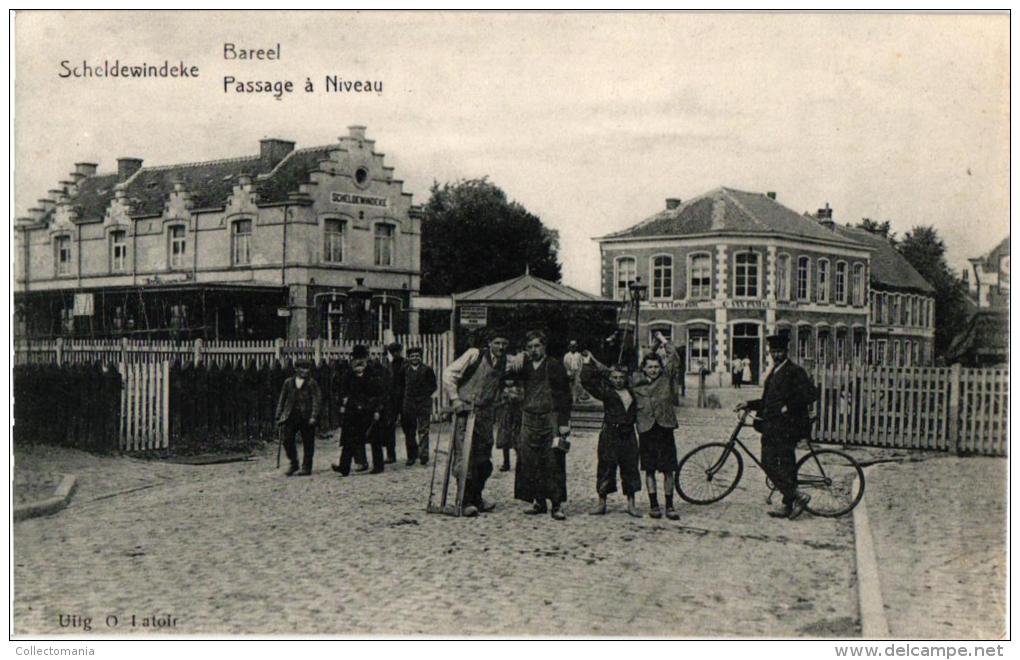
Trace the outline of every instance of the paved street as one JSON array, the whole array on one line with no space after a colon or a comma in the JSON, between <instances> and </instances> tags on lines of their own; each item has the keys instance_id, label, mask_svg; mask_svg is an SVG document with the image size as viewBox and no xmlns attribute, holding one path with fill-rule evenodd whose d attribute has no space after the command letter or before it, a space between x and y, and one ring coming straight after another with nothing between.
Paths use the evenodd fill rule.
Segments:
<instances>
[{"instance_id":1,"label":"paved street","mask_svg":"<svg viewBox=\"0 0 1020 660\"><path fill-rule=\"evenodd\" d=\"M340 478L328 469L336 450L321 441L313 477L285 479L273 469L273 452L256 461L210 466L184 466L73 454L83 485L70 507L54 517L28 520L14 526L15 634L78 632L58 626L59 614L92 616L92 634L153 633L141 625L143 617L176 616L176 627L157 631L170 634L459 635L844 636L858 634L851 521L805 517L792 523L764 516L766 493L762 473L750 464L738 490L722 503L700 508L680 503L680 522L626 517L619 495L604 518L585 515L594 501L595 437L578 435L568 458L570 500L565 523L522 515L523 503L512 501L512 473L495 473L485 494L499 504L497 511L473 520L424 514L431 467L404 468L402 461L382 475ZM727 435L733 415L694 419L679 432L681 454L702 441ZM108 629L102 621L110 614L118 616L118 628Z\"/></svg>"}]
</instances>

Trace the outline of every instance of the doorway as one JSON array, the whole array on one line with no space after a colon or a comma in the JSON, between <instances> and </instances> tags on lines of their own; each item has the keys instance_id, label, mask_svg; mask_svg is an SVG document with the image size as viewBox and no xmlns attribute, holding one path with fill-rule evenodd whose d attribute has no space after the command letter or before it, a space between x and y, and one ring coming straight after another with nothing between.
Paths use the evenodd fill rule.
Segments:
<instances>
[{"instance_id":1,"label":"doorway","mask_svg":"<svg viewBox=\"0 0 1020 660\"><path fill-rule=\"evenodd\" d=\"M744 359L749 360L751 373L750 383L755 384L759 383L761 361L761 349L760 324L754 323L737 323L732 326L731 348L730 352L731 360Z\"/></svg>"}]
</instances>

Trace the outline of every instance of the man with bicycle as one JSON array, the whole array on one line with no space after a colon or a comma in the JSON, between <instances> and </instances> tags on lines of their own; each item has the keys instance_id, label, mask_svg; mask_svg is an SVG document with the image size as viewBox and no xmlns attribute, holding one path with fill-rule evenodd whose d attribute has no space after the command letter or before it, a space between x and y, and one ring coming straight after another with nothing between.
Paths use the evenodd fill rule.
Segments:
<instances>
[{"instance_id":1,"label":"man with bicycle","mask_svg":"<svg viewBox=\"0 0 1020 660\"><path fill-rule=\"evenodd\" d=\"M769 335L766 339L774 365L765 379L762 398L745 402L736 407L737 411L748 410L758 415L753 427L762 434L762 463L777 489L782 493L782 507L768 512L770 516L796 519L804 510L811 496L798 492L797 487L795 447L800 440L811 435L810 407L818 397L816 388L805 370L790 360L787 353L789 337L785 334Z\"/></svg>"}]
</instances>

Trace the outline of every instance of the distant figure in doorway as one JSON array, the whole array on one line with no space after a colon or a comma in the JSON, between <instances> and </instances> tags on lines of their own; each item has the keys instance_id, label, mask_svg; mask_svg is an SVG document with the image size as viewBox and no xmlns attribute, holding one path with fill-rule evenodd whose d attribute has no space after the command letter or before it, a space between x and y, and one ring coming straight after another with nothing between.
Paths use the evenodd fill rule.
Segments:
<instances>
[{"instance_id":1,"label":"distant figure in doorway","mask_svg":"<svg viewBox=\"0 0 1020 660\"><path fill-rule=\"evenodd\" d=\"M751 367L751 361L748 357L744 357L741 363L742 368L741 381L742 385L744 383L751 384L753 379Z\"/></svg>"},{"instance_id":2,"label":"distant figure in doorway","mask_svg":"<svg viewBox=\"0 0 1020 660\"><path fill-rule=\"evenodd\" d=\"M739 357L735 357L732 362L731 369L731 383L732 387L739 389L742 383L742 378L743 368L742 361Z\"/></svg>"}]
</instances>

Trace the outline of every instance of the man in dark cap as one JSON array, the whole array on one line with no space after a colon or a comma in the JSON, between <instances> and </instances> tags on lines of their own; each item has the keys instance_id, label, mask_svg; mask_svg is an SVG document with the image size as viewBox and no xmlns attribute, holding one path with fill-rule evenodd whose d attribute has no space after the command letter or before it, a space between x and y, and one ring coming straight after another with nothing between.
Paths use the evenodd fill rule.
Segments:
<instances>
[{"instance_id":1,"label":"man in dark cap","mask_svg":"<svg viewBox=\"0 0 1020 660\"><path fill-rule=\"evenodd\" d=\"M491 456L493 444L493 427L496 421L496 404L506 368L506 352L509 342L505 332L497 331L488 334L487 343L483 348L476 347L486 343L486 336L480 332L476 339L476 346L469 348L443 371L442 379L456 415L454 437L454 472L459 475L464 452L464 439L469 413L474 411L475 421L468 463L466 483L462 484L464 495L463 515L470 517L495 508L482 498L485 483L493 471Z\"/></svg>"},{"instance_id":2,"label":"man in dark cap","mask_svg":"<svg viewBox=\"0 0 1020 660\"><path fill-rule=\"evenodd\" d=\"M401 343L393 342L387 346L388 359L383 366L386 393L385 400L385 409L380 429L381 437L386 454L385 463L390 464L396 462L396 431L398 418L401 414L404 395L404 371L407 363L402 355L403 349Z\"/></svg>"},{"instance_id":3,"label":"man in dark cap","mask_svg":"<svg viewBox=\"0 0 1020 660\"><path fill-rule=\"evenodd\" d=\"M817 391L806 371L788 358L788 334L777 334L766 337L773 365L765 380L762 398L737 405L737 410L750 410L759 416L754 428L762 433L762 462L777 489L782 493L782 506L768 513L774 517L796 518L803 512L811 496L797 491L795 447L800 440L810 435L810 407L817 398Z\"/></svg>"},{"instance_id":4,"label":"man in dark cap","mask_svg":"<svg viewBox=\"0 0 1020 660\"><path fill-rule=\"evenodd\" d=\"M306 476L311 474L315 445L315 428L321 408L321 391L318 384L309 374L313 364L310 360L302 359L295 362L296 374L285 381L281 391L276 412L276 422L282 434L282 441L289 463L286 475ZM295 434L300 434L302 440L303 452L300 470L298 464Z\"/></svg>"},{"instance_id":5,"label":"man in dark cap","mask_svg":"<svg viewBox=\"0 0 1020 660\"><path fill-rule=\"evenodd\" d=\"M341 387L342 445L339 464L333 469L345 476L349 474L352 460L361 462L365 461L365 444L370 443L372 447L372 473L379 473L383 471L383 454L382 445L379 441L378 427L385 404L383 386L378 376L369 366L369 352L366 346L356 345L352 351L350 370L346 373Z\"/></svg>"},{"instance_id":6,"label":"man in dark cap","mask_svg":"<svg viewBox=\"0 0 1020 660\"><path fill-rule=\"evenodd\" d=\"M420 346L411 346L407 352L407 364L403 371L403 397L401 415L401 424L405 439L405 446L407 457L407 466L412 466L417 459L424 465L428 464L429 446L430 418L432 410L432 396L437 388L436 375L432 367L422 362L423 350Z\"/></svg>"}]
</instances>

